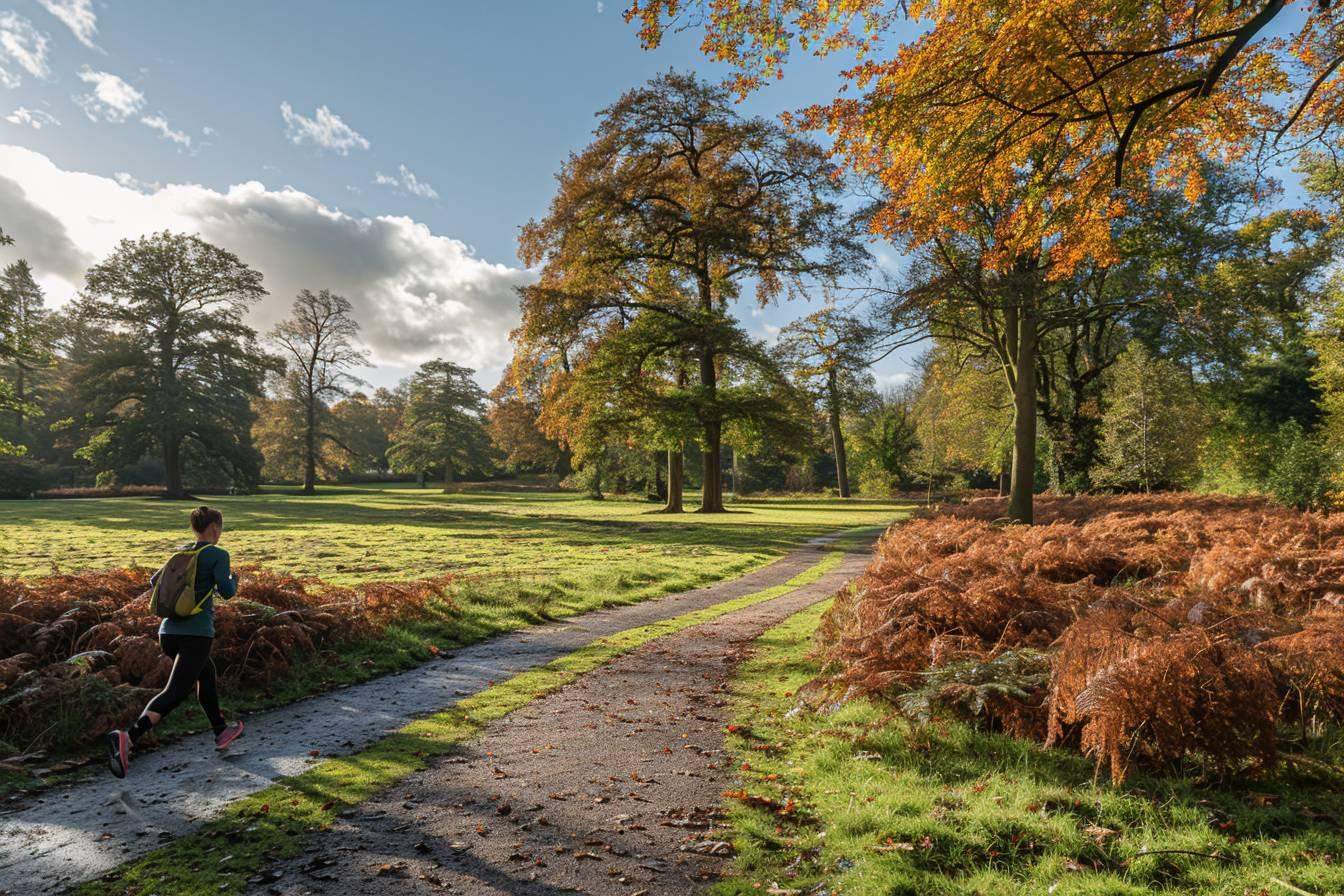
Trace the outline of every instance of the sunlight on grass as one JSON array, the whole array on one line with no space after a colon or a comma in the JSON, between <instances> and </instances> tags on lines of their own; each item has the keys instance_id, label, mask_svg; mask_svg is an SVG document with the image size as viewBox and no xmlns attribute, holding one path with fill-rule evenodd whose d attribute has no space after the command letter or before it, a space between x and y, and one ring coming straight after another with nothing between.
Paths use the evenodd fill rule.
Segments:
<instances>
[{"instance_id":1,"label":"sunlight on grass","mask_svg":"<svg viewBox=\"0 0 1344 896\"><path fill-rule=\"evenodd\" d=\"M226 515L225 546L237 565L249 564L344 584L375 580L417 579L451 573L467 576L500 576L551 582L560 576L588 575L595 567L624 570L652 581L692 567L707 576L730 574L762 563L815 536L839 529L888 524L908 506L891 502L803 498L742 500L731 504L731 513L710 516L657 514L649 502L612 499L596 502L574 494L471 491L449 494L410 487L323 487L313 498L273 492L252 496L207 498ZM148 498L0 501L0 574L28 576L48 573L54 564L65 570L133 565L156 566L188 536L186 518L193 504Z\"/></svg>"},{"instance_id":2,"label":"sunlight on grass","mask_svg":"<svg viewBox=\"0 0 1344 896\"><path fill-rule=\"evenodd\" d=\"M1155 892L1202 894L1291 893L1283 883L1314 894L1344 892L1344 857L1338 819L1344 818L1344 799L1336 785L1286 770L1262 779L1203 784L1193 777L1136 775L1121 789L1095 784L1090 760L948 721L916 729L875 703L859 699L828 715L796 710L796 692L819 671L807 656L824 605L818 605L766 633L734 682L734 725L728 743L741 768L745 790L727 800L739 855L734 879L717 887L718 894L809 893L817 884L847 896L907 894L1143 894Z\"/></svg>"}]
</instances>

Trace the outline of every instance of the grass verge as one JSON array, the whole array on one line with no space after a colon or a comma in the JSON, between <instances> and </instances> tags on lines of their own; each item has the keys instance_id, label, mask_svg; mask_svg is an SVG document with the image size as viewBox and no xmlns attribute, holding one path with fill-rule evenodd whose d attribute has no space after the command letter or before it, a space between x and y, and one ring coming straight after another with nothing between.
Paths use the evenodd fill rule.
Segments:
<instances>
[{"instance_id":1,"label":"grass verge","mask_svg":"<svg viewBox=\"0 0 1344 896\"><path fill-rule=\"evenodd\" d=\"M761 636L754 656L741 667L733 685L735 711L728 746L742 766L743 789L726 795L738 853L735 878L718 885L717 896L763 892L830 896L1037 893L1119 896L1123 894L1323 894L1344 892L1344 798L1337 785L1287 768L1262 779L1207 782L1194 775L1132 776L1122 789L1094 783L1091 761L947 720L915 728L876 703L858 699L827 715L798 710L794 694L819 671L807 655L824 603L803 612Z\"/></svg>"},{"instance_id":2,"label":"grass verge","mask_svg":"<svg viewBox=\"0 0 1344 896\"><path fill-rule=\"evenodd\" d=\"M329 759L298 775L230 804L221 816L189 835L75 889L82 896L136 893L179 894L242 892L249 876L278 859L299 854L305 834L328 826L336 813L366 800L474 737L488 724L569 683L581 675L652 640L773 598L817 581L842 561L844 551L830 551L817 563L785 583L697 611L618 633L462 700L450 708L411 723L355 755Z\"/></svg>"},{"instance_id":3,"label":"grass verge","mask_svg":"<svg viewBox=\"0 0 1344 896\"><path fill-rule=\"evenodd\" d=\"M497 574L465 578L447 585L442 594L430 597L422 611L391 622L378 636L337 644L315 655L293 658L280 674L224 683L226 712L252 713L288 704L312 695L417 666L442 651L464 646L501 633L613 606L632 604L734 578L757 569L775 557L755 554L726 554L715 563L686 563L681 569L641 570L628 563L596 563L582 573L541 582L530 575ZM0 797L45 790L89 773L80 761L100 764L87 746L89 708L73 703L63 709L60 727L47 730L55 745L47 748L46 766L65 770L36 777L26 768L0 764ZM205 719L194 706L183 706L154 731L161 743L206 730ZM877 529L868 526L843 530L829 549L854 550L871 542ZM0 757L30 752L30 744L0 742Z\"/></svg>"}]
</instances>

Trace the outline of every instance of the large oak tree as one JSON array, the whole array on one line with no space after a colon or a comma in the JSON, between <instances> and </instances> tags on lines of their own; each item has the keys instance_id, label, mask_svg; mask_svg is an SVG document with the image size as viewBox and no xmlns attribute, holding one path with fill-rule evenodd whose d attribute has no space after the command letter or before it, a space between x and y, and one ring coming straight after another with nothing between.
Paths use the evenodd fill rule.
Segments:
<instances>
[{"instance_id":1,"label":"large oak tree","mask_svg":"<svg viewBox=\"0 0 1344 896\"><path fill-rule=\"evenodd\" d=\"M260 457L251 444L251 399L261 395L265 373L275 365L257 346L256 332L242 322L245 311L265 294L261 275L233 254L193 235L164 232L134 240L123 240L111 256L88 271L82 305L86 318L102 328L105 339L81 372L83 396L103 427L82 455L108 464L132 462L155 448L163 459L168 497L185 498L184 463L188 452L206 462L220 465L236 483L252 486L259 478Z\"/></svg>"},{"instance_id":2,"label":"large oak tree","mask_svg":"<svg viewBox=\"0 0 1344 896\"><path fill-rule=\"evenodd\" d=\"M858 268L867 255L843 222L837 200L841 186L836 170L819 147L766 120L744 118L733 109L727 91L682 74L667 73L628 93L603 112L592 144L567 160L558 176L559 188L546 217L523 227L519 254L528 265L543 265L540 283L523 291L524 338L543 338L548 331L571 332L583 330L590 318L651 312L689 319L680 297L684 289L693 297L695 317L707 323L704 335L690 346L704 397L701 442L704 470L702 512L723 512L721 439L725 420L714 403L722 363L714 345L713 324L750 278L761 302L800 293L808 279L833 280ZM676 283L671 299L649 301L664 291L654 288L660 277Z\"/></svg>"}]
</instances>

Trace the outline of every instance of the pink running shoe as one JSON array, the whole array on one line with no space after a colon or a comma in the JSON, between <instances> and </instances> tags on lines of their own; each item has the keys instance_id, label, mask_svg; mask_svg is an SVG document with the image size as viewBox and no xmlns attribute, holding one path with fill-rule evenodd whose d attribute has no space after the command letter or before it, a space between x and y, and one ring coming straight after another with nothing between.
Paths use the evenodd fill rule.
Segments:
<instances>
[{"instance_id":1,"label":"pink running shoe","mask_svg":"<svg viewBox=\"0 0 1344 896\"><path fill-rule=\"evenodd\" d=\"M228 724L215 738L216 749L220 751L227 749L237 738L243 735L244 731L244 723L240 720Z\"/></svg>"},{"instance_id":2,"label":"pink running shoe","mask_svg":"<svg viewBox=\"0 0 1344 896\"><path fill-rule=\"evenodd\" d=\"M129 764L130 739L128 733L123 730L113 730L106 735L108 750L107 758L110 771L117 778L125 778L128 772Z\"/></svg>"}]
</instances>

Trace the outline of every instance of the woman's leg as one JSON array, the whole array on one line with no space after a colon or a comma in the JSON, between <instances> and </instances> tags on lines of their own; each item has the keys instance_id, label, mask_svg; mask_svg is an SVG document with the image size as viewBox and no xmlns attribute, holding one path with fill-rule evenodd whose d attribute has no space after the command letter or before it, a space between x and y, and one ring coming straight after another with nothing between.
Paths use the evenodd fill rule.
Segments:
<instances>
[{"instance_id":1,"label":"woman's leg","mask_svg":"<svg viewBox=\"0 0 1344 896\"><path fill-rule=\"evenodd\" d=\"M163 690L151 700L140 717L128 732L132 744L145 734L187 697L195 687L202 674L205 664L209 662L209 652L212 639L207 637L164 634L160 636L160 642L166 655L174 659L174 664L168 681Z\"/></svg>"},{"instance_id":2,"label":"woman's leg","mask_svg":"<svg viewBox=\"0 0 1344 896\"><path fill-rule=\"evenodd\" d=\"M226 727L226 723L220 711L216 669L212 659L208 655L197 680L197 692L198 700L208 719L214 733L217 737Z\"/></svg>"}]
</instances>

